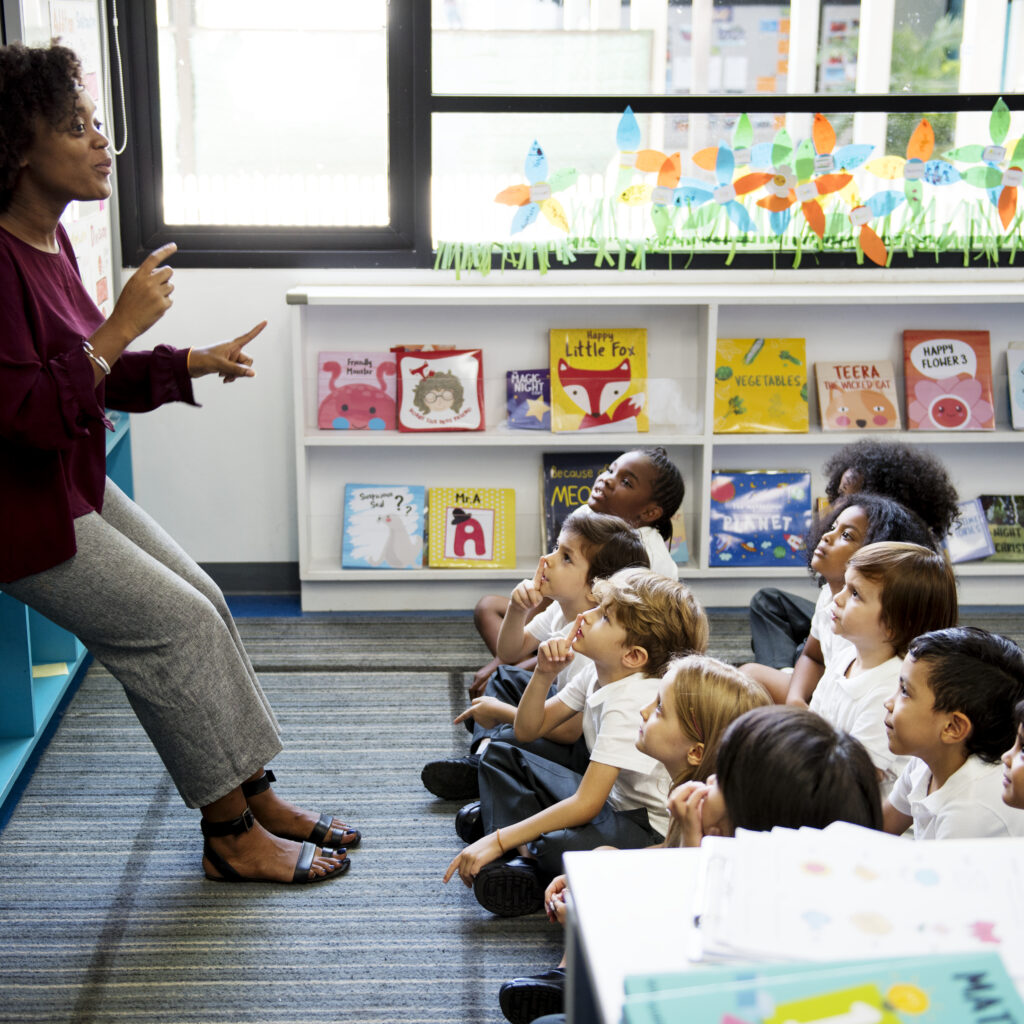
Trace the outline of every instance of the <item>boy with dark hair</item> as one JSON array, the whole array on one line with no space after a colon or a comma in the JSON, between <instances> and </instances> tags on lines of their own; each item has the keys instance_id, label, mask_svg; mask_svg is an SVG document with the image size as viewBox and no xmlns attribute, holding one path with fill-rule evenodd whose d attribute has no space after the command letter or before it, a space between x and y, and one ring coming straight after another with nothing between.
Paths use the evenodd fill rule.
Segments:
<instances>
[{"instance_id":1,"label":"boy with dark hair","mask_svg":"<svg viewBox=\"0 0 1024 1024\"><path fill-rule=\"evenodd\" d=\"M1014 742L1014 707L1024 696L1024 654L1012 641L978 628L958 626L926 633L912 641L902 667L896 694L885 703L888 739L891 752L914 757L897 781L883 806L885 830L898 835L913 825L915 839L970 838L1024 835L1024 815L1018 815L1003 802L1001 754Z\"/></svg>"}]
</instances>

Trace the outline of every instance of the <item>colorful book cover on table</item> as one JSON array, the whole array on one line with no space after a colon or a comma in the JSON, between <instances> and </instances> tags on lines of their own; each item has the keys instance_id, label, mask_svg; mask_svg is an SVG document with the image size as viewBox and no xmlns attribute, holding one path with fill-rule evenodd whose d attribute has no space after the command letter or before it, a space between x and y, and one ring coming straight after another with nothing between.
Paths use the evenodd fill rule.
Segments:
<instances>
[{"instance_id":1,"label":"colorful book cover on table","mask_svg":"<svg viewBox=\"0 0 1024 1024\"><path fill-rule=\"evenodd\" d=\"M571 512L588 502L594 481L613 462L621 455L622 451L600 451L584 449L578 451L563 453L544 453L542 457L541 484L541 497L542 551L546 553L554 550L562 522Z\"/></svg>"},{"instance_id":2,"label":"colorful book cover on table","mask_svg":"<svg viewBox=\"0 0 1024 1024\"><path fill-rule=\"evenodd\" d=\"M551 429L556 432L582 431L645 432L649 429L647 406L647 337L645 328L550 329L550 345Z\"/></svg>"},{"instance_id":3,"label":"colorful book cover on table","mask_svg":"<svg viewBox=\"0 0 1024 1024\"><path fill-rule=\"evenodd\" d=\"M963 330L951 331L914 329L903 331L907 428L913 430L953 431L993 430L995 426L989 332L981 330Z\"/></svg>"},{"instance_id":4,"label":"colorful book cover on table","mask_svg":"<svg viewBox=\"0 0 1024 1024\"><path fill-rule=\"evenodd\" d=\"M318 357L318 428L323 429L351 429L394 430L396 426L396 360L393 354L386 352L319 352Z\"/></svg>"},{"instance_id":5,"label":"colorful book cover on table","mask_svg":"<svg viewBox=\"0 0 1024 1024\"><path fill-rule=\"evenodd\" d=\"M979 499L984 512L994 547L994 551L989 561L1024 561L1024 495L981 495Z\"/></svg>"},{"instance_id":6,"label":"colorful book cover on table","mask_svg":"<svg viewBox=\"0 0 1024 1024\"><path fill-rule=\"evenodd\" d=\"M1006 352L1010 410L1012 429L1017 430L1024 430L1024 342L1010 342Z\"/></svg>"},{"instance_id":7,"label":"colorful book cover on table","mask_svg":"<svg viewBox=\"0 0 1024 1024\"><path fill-rule=\"evenodd\" d=\"M766 566L806 566L805 537L811 522L811 473L804 471L735 470L712 472L710 499L710 565L737 567Z\"/></svg>"},{"instance_id":8,"label":"colorful book cover on table","mask_svg":"<svg viewBox=\"0 0 1024 1024\"><path fill-rule=\"evenodd\" d=\"M721 338L717 340L714 391L714 433L806 433L808 429L808 383L804 338L755 338L735 339Z\"/></svg>"},{"instance_id":9,"label":"colorful book cover on table","mask_svg":"<svg viewBox=\"0 0 1024 1024\"><path fill-rule=\"evenodd\" d=\"M996 551L983 506L979 497L958 502L959 516L944 541L951 563L957 563L988 558Z\"/></svg>"},{"instance_id":10,"label":"colorful book cover on table","mask_svg":"<svg viewBox=\"0 0 1024 1024\"><path fill-rule=\"evenodd\" d=\"M885 1024L987 1024L1022 1021L1024 1003L999 953L994 952L949 954L866 961L863 965L799 964L779 965L776 970L753 963L743 971L727 971L720 980L712 980L706 971L695 972L696 978L679 988L629 994L624 1000L622 1020L627 1024L664 1024L682 1020L720 1024Z\"/></svg>"},{"instance_id":11,"label":"colorful book cover on table","mask_svg":"<svg viewBox=\"0 0 1024 1024\"><path fill-rule=\"evenodd\" d=\"M395 350L398 369L398 426L400 431L419 432L458 431L478 431L484 429L482 352L478 349L466 350L415 351Z\"/></svg>"},{"instance_id":12,"label":"colorful book cover on table","mask_svg":"<svg viewBox=\"0 0 1024 1024\"><path fill-rule=\"evenodd\" d=\"M402 569L422 567L425 506L425 487L413 485L348 484L344 487L342 568Z\"/></svg>"},{"instance_id":13,"label":"colorful book cover on table","mask_svg":"<svg viewBox=\"0 0 1024 1024\"><path fill-rule=\"evenodd\" d=\"M511 429L550 430L551 423L550 372L548 368L537 369L509 370L506 374L507 415L508 425Z\"/></svg>"},{"instance_id":14,"label":"colorful book cover on table","mask_svg":"<svg viewBox=\"0 0 1024 1024\"><path fill-rule=\"evenodd\" d=\"M821 427L825 431L880 431L901 429L898 395L893 363L887 360L852 362L815 362L814 367L817 386Z\"/></svg>"},{"instance_id":15,"label":"colorful book cover on table","mask_svg":"<svg viewBox=\"0 0 1024 1024\"><path fill-rule=\"evenodd\" d=\"M515 490L509 488L448 487L429 487L428 492L428 564L432 567L469 568L514 568L516 563L515 528Z\"/></svg>"}]
</instances>

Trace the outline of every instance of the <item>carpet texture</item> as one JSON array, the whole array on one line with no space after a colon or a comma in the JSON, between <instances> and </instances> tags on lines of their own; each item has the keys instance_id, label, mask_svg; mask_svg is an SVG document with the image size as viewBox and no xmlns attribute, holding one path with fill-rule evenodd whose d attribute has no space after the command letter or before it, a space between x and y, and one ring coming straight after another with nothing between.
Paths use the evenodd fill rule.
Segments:
<instances>
[{"instance_id":1,"label":"carpet texture","mask_svg":"<svg viewBox=\"0 0 1024 1024\"><path fill-rule=\"evenodd\" d=\"M561 957L562 934L541 915L507 920L489 916L457 880L444 887L440 876L461 845L452 828L458 804L433 799L418 778L424 762L467 749L468 734L451 720L465 705L468 678L487 657L467 614L430 616L315 615L296 619L240 619L239 627L282 725L286 750L273 763L282 796L358 823L365 836L347 876L318 886L221 885L202 878L198 813L184 808L115 681L98 665L90 668L0 840L0 1021L90 1024L308 1024L313 1021L391 1024L501 1022L496 990L509 977L546 970ZM726 612L712 614L712 653L736 662L750 658L746 614ZM1024 640L1024 615L994 613L964 618Z\"/></svg>"}]
</instances>

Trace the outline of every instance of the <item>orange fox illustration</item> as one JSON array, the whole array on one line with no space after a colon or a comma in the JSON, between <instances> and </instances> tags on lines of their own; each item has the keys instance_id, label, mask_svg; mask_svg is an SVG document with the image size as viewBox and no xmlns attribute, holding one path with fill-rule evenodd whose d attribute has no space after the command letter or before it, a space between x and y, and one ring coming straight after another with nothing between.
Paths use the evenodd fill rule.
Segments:
<instances>
[{"instance_id":1,"label":"orange fox illustration","mask_svg":"<svg viewBox=\"0 0 1024 1024\"><path fill-rule=\"evenodd\" d=\"M872 390L852 390L846 391L834 384L829 383L829 402L823 418L827 424L840 428L880 429L893 426L898 421L898 413L891 400L883 392Z\"/></svg>"},{"instance_id":2,"label":"orange fox illustration","mask_svg":"<svg viewBox=\"0 0 1024 1024\"><path fill-rule=\"evenodd\" d=\"M567 396L583 411L584 415L578 429L585 429L612 423L636 416L643 410L644 393L634 394L624 401L619 401L628 390L632 382L631 362L626 358L615 368L607 370L597 370L574 367L564 359L559 359L557 367L558 379Z\"/></svg>"}]
</instances>

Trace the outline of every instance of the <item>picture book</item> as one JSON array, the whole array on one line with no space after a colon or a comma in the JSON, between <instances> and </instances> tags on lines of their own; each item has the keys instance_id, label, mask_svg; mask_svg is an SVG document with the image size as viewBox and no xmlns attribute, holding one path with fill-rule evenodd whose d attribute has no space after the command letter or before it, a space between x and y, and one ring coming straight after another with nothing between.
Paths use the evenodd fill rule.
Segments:
<instances>
[{"instance_id":1,"label":"picture book","mask_svg":"<svg viewBox=\"0 0 1024 1024\"><path fill-rule=\"evenodd\" d=\"M383 352L319 352L318 357L318 428L323 429L353 429L394 430L396 426L396 362L394 354Z\"/></svg>"},{"instance_id":2,"label":"picture book","mask_svg":"<svg viewBox=\"0 0 1024 1024\"><path fill-rule=\"evenodd\" d=\"M398 427L400 431L472 431L484 429L482 352L478 349L466 350L399 350L395 351L398 369Z\"/></svg>"},{"instance_id":3,"label":"picture book","mask_svg":"<svg viewBox=\"0 0 1024 1024\"><path fill-rule=\"evenodd\" d=\"M810 473L806 471L732 470L712 472L710 498L710 566L806 566L805 538L811 519Z\"/></svg>"},{"instance_id":4,"label":"picture book","mask_svg":"<svg viewBox=\"0 0 1024 1024\"><path fill-rule=\"evenodd\" d=\"M870 959L857 963L770 966L754 964L745 969L722 973L699 971L679 988L630 993L624 1001L622 1020L628 1024L662 1024L681 1020L726 1022L730 1024L793 1024L800 1022L824 1022L850 1024L979 1024L993 1019L1011 1021L1021 1020L1024 1004L998 952Z\"/></svg>"},{"instance_id":5,"label":"picture book","mask_svg":"<svg viewBox=\"0 0 1024 1024\"><path fill-rule=\"evenodd\" d=\"M362 484L345 484L343 519L342 568L401 569L422 567L425 505L425 490L423 486Z\"/></svg>"},{"instance_id":6,"label":"picture book","mask_svg":"<svg viewBox=\"0 0 1024 1024\"><path fill-rule=\"evenodd\" d=\"M544 453L542 457L541 501L542 551L546 553L554 549L562 523L571 512L588 502L592 486L598 475L602 472L620 455L622 451L600 451L583 449L577 451L562 453Z\"/></svg>"},{"instance_id":7,"label":"picture book","mask_svg":"<svg viewBox=\"0 0 1024 1024\"><path fill-rule=\"evenodd\" d=\"M1024 495L982 495L979 499L983 510L994 547L994 553L990 556L990 561L1024 561Z\"/></svg>"},{"instance_id":8,"label":"picture book","mask_svg":"<svg viewBox=\"0 0 1024 1024\"><path fill-rule=\"evenodd\" d=\"M749 338L745 339L717 339L714 391L714 433L806 433L808 429L808 383L804 338Z\"/></svg>"},{"instance_id":9,"label":"picture book","mask_svg":"<svg viewBox=\"0 0 1024 1024\"><path fill-rule=\"evenodd\" d=\"M677 565L686 565L689 560L689 552L685 526L683 510L682 506L671 518L672 535L668 545L669 554Z\"/></svg>"},{"instance_id":10,"label":"picture book","mask_svg":"<svg viewBox=\"0 0 1024 1024\"><path fill-rule=\"evenodd\" d=\"M649 429L647 406L647 337L645 329L610 328L606 329L550 329L551 429L556 432L587 430L621 432L645 432Z\"/></svg>"},{"instance_id":11,"label":"picture book","mask_svg":"<svg viewBox=\"0 0 1024 1024\"><path fill-rule=\"evenodd\" d=\"M1024 430L1024 342L1011 342L1008 346L1006 355L1011 422L1013 430Z\"/></svg>"},{"instance_id":12,"label":"picture book","mask_svg":"<svg viewBox=\"0 0 1024 1024\"><path fill-rule=\"evenodd\" d=\"M944 541L951 562L956 563L982 559L991 556L996 551L984 509L979 498L958 501L959 516Z\"/></svg>"},{"instance_id":13,"label":"picture book","mask_svg":"<svg viewBox=\"0 0 1024 1024\"><path fill-rule=\"evenodd\" d=\"M551 430L550 370L546 368L527 370L509 370L506 374L506 387L508 426L513 429Z\"/></svg>"},{"instance_id":14,"label":"picture book","mask_svg":"<svg viewBox=\"0 0 1024 1024\"><path fill-rule=\"evenodd\" d=\"M995 426L989 332L980 330L904 330L903 335L907 427L912 430L992 430Z\"/></svg>"},{"instance_id":15,"label":"picture book","mask_svg":"<svg viewBox=\"0 0 1024 1024\"><path fill-rule=\"evenodd\" d=\"M825 431L851 431L860 430L877 431L902 429L893 364L888 360L851 362L815 362L814 366L817 385L821 428Z\"/></svg>"},{"instance_id":16,"label":"picture book","mask_svg":"<svg viewBox=\"0 0 1024 1024\"><path fill-rule=\"evenodd\" d=\"M512 488L430 487L428 491L428 563L431 567L472 568L514 568L516 563L515 544L515 492Z\"/></svg>"}]
</instances>

